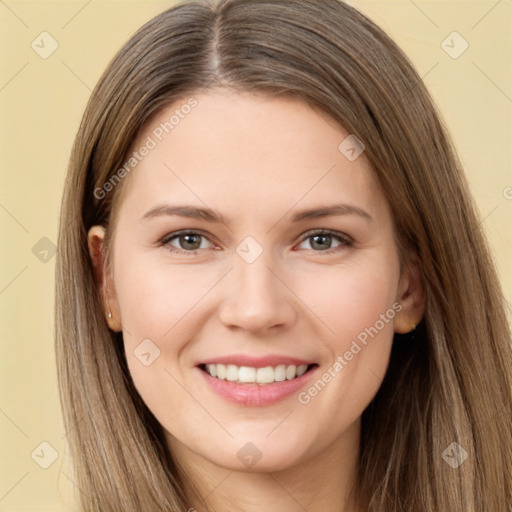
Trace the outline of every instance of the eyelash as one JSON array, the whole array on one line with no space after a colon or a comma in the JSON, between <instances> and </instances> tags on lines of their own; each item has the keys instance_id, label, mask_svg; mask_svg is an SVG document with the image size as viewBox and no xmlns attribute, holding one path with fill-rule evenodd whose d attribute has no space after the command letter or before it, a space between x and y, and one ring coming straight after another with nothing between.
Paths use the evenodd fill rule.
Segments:
<instances>
[{"instance_id":1,"label":"eyelash","mask_svg":"<svg viewBox=\"0 0 512 512\"><path fill-rule=\"evenodd\" d=\"M310 249L311 251L326 254L330 254L347 248L353 246L353 240L348 236L338 232L326 229L319 229L306 232L301 239L300 243L316 235L326 235L336 239L341 242L341 245L331 249L317 251ZM187 250L182 250L170 245L171 241L180 236L191 234L194 235L198 235L207 239L208 237L200 231L186 230L175 232L163 238L160 242L161 246L165 246L169 251L178 254L184 254L190 256L196 255L202 249Z\"/></svg>"}]
</instances>

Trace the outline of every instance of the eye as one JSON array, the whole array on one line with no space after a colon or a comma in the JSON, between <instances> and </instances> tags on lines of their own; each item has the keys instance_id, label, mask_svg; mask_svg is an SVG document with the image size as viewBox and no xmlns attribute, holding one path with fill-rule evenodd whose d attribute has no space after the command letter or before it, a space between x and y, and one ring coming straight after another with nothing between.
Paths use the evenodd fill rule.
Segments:
<instances>
[{"instance_id":1,"label":"eye","mask_svg":"<svg viewBox=\"0 0 512 512\"><path fill-rule=\"evenodd\" d=\"M353 245L353 240L343 233L322 229L307 232L302 238L301 244L307 241L312 241L311 246L315 252L322 252L328 254L342 250ZM209 245L201 243L208 239L205 235L198 231L186 230L185 231L175 232L170 234L161 240L160 244L166 247L172 252L180 254L195 255L201 249L207 249ZM339 245L332 247L332 240L337 240Z\"/></svg>"},{"instance_id":2,"label":"eye","mask_svg":"<svg viewBox=\"0 0 512 512\"><path fill-rule=\"evenodd\" d=\"M316 230L306 233L301 244L312 239L311 248L317 252L323 252L328 254L342 250L353 245L353 240L345 234L329 230ZM339 242L337 246L332 247L333 238Z\"/></svg>"},{"instance_id":3,"label":"eye","mask_svg":"<svg viewBox=\"0 0 512 512\"><path fill-rule=\"evenodd\" d=\"M208 248L201 244L202 240L207 240L206 236L196 231L182 231L180 232L172 233L161 241L161 245L165 246L172 252L183 254L193 255L200 249ZM176 240L178 247L170 242Z\"/></svg>"}]
</instances>

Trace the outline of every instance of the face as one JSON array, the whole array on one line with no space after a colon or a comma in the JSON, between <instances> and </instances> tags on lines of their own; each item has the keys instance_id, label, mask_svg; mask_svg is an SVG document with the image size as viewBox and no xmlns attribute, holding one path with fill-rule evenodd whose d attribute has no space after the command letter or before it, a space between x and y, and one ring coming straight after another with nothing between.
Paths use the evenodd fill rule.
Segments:
<instances>
[{"instance_id":1,"label":"face","mask_svg":"<svg viewBox=\"0 0 512 512\"><path fill-rule=\"evenodd\" d=\"M388 365L394 331L409 331L420 316L413 270L401 272L390 209L363 151L356 159L358 149L347 132L326 115L297 100L217 91L194 96L194 108L182 108L188 97L154 116L133 146L138 149L151 146L128 176L116 223L111 271L106 277L110 328L122 330L130 374L143 400L164 428L171 450L191 454L218 466L256 471L274 471L298 464L342 443L359 430L361 414L378 390ZM102 265L93 254L103 235L99 226L89 232L90 249L97 267ZM181 112L171 129L166 124L177 109Z\"/></svg>"}]
</instances>

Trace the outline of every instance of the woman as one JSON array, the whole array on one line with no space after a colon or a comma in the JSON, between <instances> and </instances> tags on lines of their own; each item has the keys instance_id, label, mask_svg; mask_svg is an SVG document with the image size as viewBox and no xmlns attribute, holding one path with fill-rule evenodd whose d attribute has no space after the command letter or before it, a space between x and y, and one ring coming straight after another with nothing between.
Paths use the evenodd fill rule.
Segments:
<instances>
[{"instance_id":1,"label":"woman","mask_svg":"<svg viewBox=\"0 0 512 512\"><path fill-rule=\"evenodd\" d=\"M455 510L506 512L512 504L512 353L503 297L461 166L427 91L407 58L383 32L358 11L338 1L221 0L215 4L186 2L167 10L143 26L112 60L90 98L73 148L62 205L56 283L56 349L62 402L82 511L289 510L364 512Z\"/></svg>"}]
</instances>

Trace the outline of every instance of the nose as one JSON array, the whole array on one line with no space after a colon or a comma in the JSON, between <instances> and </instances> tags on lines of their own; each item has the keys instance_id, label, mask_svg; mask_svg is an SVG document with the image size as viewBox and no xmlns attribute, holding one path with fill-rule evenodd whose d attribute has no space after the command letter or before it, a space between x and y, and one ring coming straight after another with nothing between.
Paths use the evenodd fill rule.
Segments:
<instances>
[{"instance_id":1,"label":"nose","mask_svg":"<svg viewBox=\"0 0 512 512\"><path fill-rule=\"evenodd\" d=\"M297 320L296 298L285 277L271 267L276 267L265 257L265 252L255 261L249 264L236 254L232 255L234 259L233 269L226 278L225 296L220 308L219 317L223 324L230 329L241 329L256 334L262 334L272 330L290 328Z\"/></svg>"}]
</instances>

